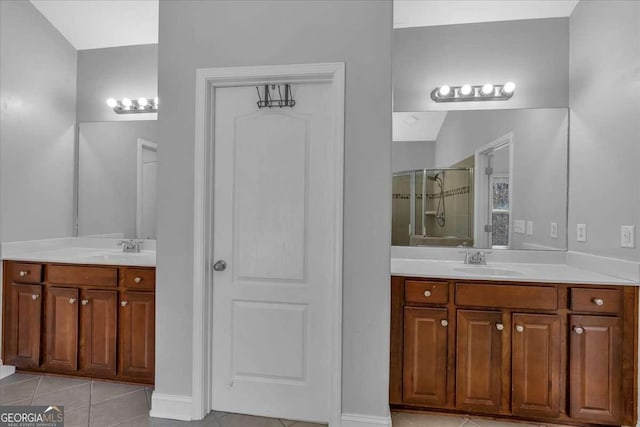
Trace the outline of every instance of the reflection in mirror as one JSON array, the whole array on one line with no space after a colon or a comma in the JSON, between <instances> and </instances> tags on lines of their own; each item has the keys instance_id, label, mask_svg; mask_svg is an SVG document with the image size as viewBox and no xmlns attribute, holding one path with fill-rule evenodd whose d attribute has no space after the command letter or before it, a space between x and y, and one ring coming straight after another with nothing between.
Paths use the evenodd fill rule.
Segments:
<instances>
[{"instance_id":1,"label":"reflection in mirror","mask_svg":"<svg viewBox=\"0 0 640 427\"><path fill-rule=\"evenodd\" d=\"M568 134L568 110L564 108L462 111L450 111L442 118L442 112L423 112L413 115L437 127L426 132L435 135L433 140L407 143L394 141L393 160L396 165L410 157L413 165L420 160L422 169L395 171L393 181L392 228L392 244L418 246L466 246L480 248L562 250L566 249ZM416 144L422 144L421 151L416 150Z\"/></svg>"},{"instance_id":2,"label":"reflection in mirror","mask_svg":"<svg viewBox=\"0 0 640 427\"><path fill-rule=\"evenodd\" d=\"M77 232L78 236L124 238L155 239L156 227L157 142L158 138L157 121L123 121L119 122L87 122L79 124L78 137Z\"/></svg>"}]
</instances>

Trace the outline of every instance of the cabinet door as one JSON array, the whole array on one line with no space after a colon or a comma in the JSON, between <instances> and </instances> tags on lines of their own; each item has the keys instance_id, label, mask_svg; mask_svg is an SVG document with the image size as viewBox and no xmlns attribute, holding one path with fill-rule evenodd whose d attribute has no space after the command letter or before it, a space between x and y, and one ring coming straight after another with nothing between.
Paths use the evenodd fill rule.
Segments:
<instances>
[{"instance_id":1,"label":"cabinet door","mask_svg":"<svg viewBox=\"0 0 640 427\"><path fill-rule=\"evenodd\" d=\"M570 417L612 424L621 424L621 389L622 384L621 331L622 323L620 318L611 317L572 315L570 319Z\"/></svg>"},{"instance_id":2,"label":"cabinet door","mask_svg":"<svg viewBox=\"0 0 640 427\"><path fill-rule=\"evenodd\" d=\"M42 286L11 283L8 290L5 294L7 298L5 305L6 312L5 323L5 363L21 368L34 368L40 365L41 317Z\"/></svg>"},{"instance_id":3,"label":"cabinet door","mask_svg":"<svg viewBox=\"0 0 640 427\"><path fill-rule=\"evenodd\" d=\"M127 377L143 380L153 381L154 375L155 353L155 302L154 293L146 292L122 292L120 304L120 329L120 374Z\"/></svg>"},{"instance_id":4,"label":"cabinet door","mask_svg":"<svg viewBox=\"0 0 640 427\"><path fill-rule=\"evenodd\" d=\"M78 288L70 288L48 287L46 291L45 312L45 368L57 371L77 371L78 344L78 300L79 292Z\"/></svg>"},{"instance_id":5,"label":"cabinet door","mask_svg":"<svg viewBox=\"0 0 640 427\"><path fill-rule=\"evenodd\" d=\"M403 383L403 402L433 406L441 406L446 404L447 398L447 341L448 331L447 310L438 308L425 308L405 307L404 312L404 342Z\"/></svg>"},{"instance_id":6,"label":"cabinet door","mask_svg":"<svg viewBox=\"0 0 640 427\"><path fill-rule=\"evenodd\" d=\"M92 375L101 376L113 376L116 372L117 316L117 291L83 290L81 301L80 330L80 348L79 359L80 369Z\"/></svg>"},{"instance_id":7,"label":"cabinet door","mask_svg":"<svg viewBox=\"0 0 640 427\"><path fill-rule=\"evenodd\" d=\"M560 352L561 346L560 317L556 315L513 314L512 339L512 413L516 415L528 416L555 417L559 415L560 410Z\"/></svg>"},{"instance_id":8,"label":"cabinet door","mask_svg":"<svg viewBox=\"0 0 640 427\"><path fill-rule=\"evenodd\" d=\"M500 411L501 405L502 369L502 312L462 310L458 310L457 315L457 365L456 404L457 408L464 410L495 413Z\"/></svg>"}]
</instances>

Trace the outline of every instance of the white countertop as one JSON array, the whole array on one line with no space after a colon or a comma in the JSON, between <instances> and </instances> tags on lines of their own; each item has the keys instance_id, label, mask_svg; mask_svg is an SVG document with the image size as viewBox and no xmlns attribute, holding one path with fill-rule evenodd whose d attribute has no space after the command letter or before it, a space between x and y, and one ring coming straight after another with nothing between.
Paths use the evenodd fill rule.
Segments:
<instances>
[{"instance_id":1,"label":"white countertop","mask_svg":"<svg viewBox=\"0 0 640 427\"><path fill-rule=\"evenodd\" d=\"M490 262L486 265L465 265L462 261L444 260L411 259L406 258L391 258L391 274L401 276L477 280L540 282L590 284L639 286L636 282L608 275L590 271L560 263L552 263Z\"/></svg>"},{"instance_id":2,"label":"white countertop","mask_svg":"<svg viewBox=\"0 0 640 427\"><path fill-rule=\"evenodd\" d=\"M79 264L114 265L152 267L156 265L155 241L143 240L143 249L138 253L125 253L117 246L117 242L122 239L88 238L62 238L60 239L48 239L32 241L2 243L1 248L3 260L68 263Z\"/></svg>"}]
</instances>

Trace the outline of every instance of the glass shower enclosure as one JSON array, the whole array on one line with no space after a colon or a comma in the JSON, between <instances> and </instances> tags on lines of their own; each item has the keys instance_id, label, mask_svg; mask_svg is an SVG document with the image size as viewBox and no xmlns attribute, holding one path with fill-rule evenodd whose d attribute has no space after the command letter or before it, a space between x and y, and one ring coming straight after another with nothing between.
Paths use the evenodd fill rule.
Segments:
<instances>
[{"instance_id":1,"label":"glass shower enclosure","mask_svg":"<svg viewBox=\"0 0 640 427\"><path fill-rule=\"evenodd\" d=\"M473 168L443 168L441 169L423 169L394 173L392 188L392 246L473 246Z\"/></svg>"}]
</instances>

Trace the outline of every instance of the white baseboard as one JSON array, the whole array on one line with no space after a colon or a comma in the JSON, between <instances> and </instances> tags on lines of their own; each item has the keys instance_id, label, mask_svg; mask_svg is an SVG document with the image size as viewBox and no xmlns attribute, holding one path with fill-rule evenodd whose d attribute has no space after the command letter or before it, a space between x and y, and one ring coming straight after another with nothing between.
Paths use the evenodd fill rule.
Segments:
<instances>
[{"instance_id":1,"label":"white baseboard","mask_svg":"<svg viewBox=\"0 0 640 427\"><path fill-rule=\"evenodd\" d=\"M156 418L161 418L185 421L192 421L192 400L191 396L161 394L154 391L151 398L152 402L151 407L150 416Z\"/></svg>"},{"instance_id":2,"label":"white baseboard","mask_svg":"<svg viewBox=\"0 0 640 427\"><path fill-rule=\"evenodd\" d=\"M379 426L391 427L391 416L381 417L371 416L367 415L353 414L342 414L341 421L341 427L381 427Z\"/></svg>"},{"instance_id":3,"label":"white baseboard","mask_svg":"<svg viewBox=\"0 0 640 427\"><path fill-rule=\"evenodd\" d=\"M7 365L3 365L1 360L0 363L0 379L6 378L7 377L15 373L15 366Z\"/></svg>"}]
</instances>

